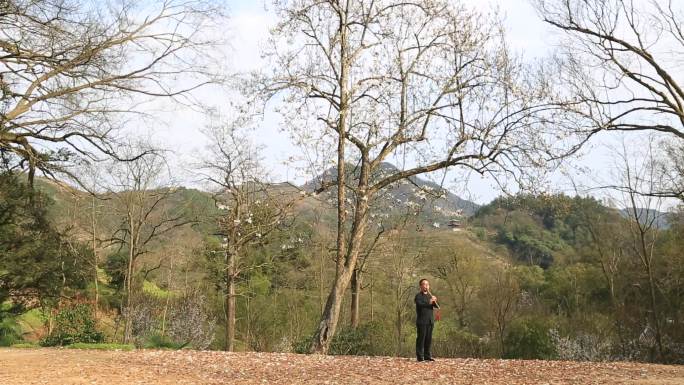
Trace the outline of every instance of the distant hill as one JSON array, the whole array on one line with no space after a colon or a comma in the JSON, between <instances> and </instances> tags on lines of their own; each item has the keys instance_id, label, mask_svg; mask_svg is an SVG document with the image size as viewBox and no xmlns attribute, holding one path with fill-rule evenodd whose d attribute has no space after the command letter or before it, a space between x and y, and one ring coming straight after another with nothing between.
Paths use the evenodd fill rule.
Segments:
<instances>
[{"instance_id":1,"label":"distant hill","mask_svg":"<svg viewBox=\"0 0 684 385\"><path fill-rule=\"evenodd\" d=\"M383 191L377 199L375 206L384 212L388 211L397 213L409 208L420 209L420 218L427 224L446 224L449 220L473 216L480 206L474 202L464 199L435 183L418 177L412 177L407 180L401 180ZM337 167L332 167L300 187L307 192L312 192L320 188L322 184L334 181L337 177ZM378 174L371 177L376 180L389 174L399 171L395 166L389 163L382 163L379 168ZM330 188L323 193L327 202L333 204L336 197L336 188ZM350 164L351 171L348 178L353 178L356 172Z\"/></svg>"},{"instance_id":2,"label":"distant hill","mask_svg":"<svg viewBox=\"0 0 684 385\"><path fill-rule=\"evenodd\" d=\"M671 215L670 213L662 212L656 210L650 209L637 209L637 214L641 221L653 221L654 226L661 229L667 229L670 227ZM633 218L634 216L631 209L627 209L623 208L618 211L621 216L625 218Z\"/></svg>"},{"instance_id":3,"label":"distant hill","mask_svg":"<svg viewBox=\"0 0 684 385\"><path fill-rule=\"evenodd\" d=\"M477 204L461 198L433 182L418 178L399 182L382 192L373 203L372 220L377 222L380 218L385 226L392 227L395 222L411 213L411 223L415 223L419 229L434 231L446 228L451 219L470 217L478 208ZM171 247L188 249L180 254L189 255L195 252L190 250L201 246L202 238L211 233L212 222L208 218L218 213L213 198L215 193L183 187L179 187L174 195L164 203L164 209L173 212L183 212L189 218L196 218L200 221L191 226L185 226L165 235L161 241L163 246L146 257L153 261L159 255L170 252ZM38 177L35 184L55 202L50 211L52 220L59 228L68 229L78 239L85 241L89 240L93 201L89 193L65 184ZM335 189L331 189L320 194L310 194L320 185L320 181L336 177L336 169L332 168L300 187L287 183L275 184L270 187L287 200L296 196L295 215L301 223L315 224L319 231L334 232L336 225ZM98 231L115 228L121 220L116 205L117 200L110 196L103 200L94 202ZM383 163L381 169L382 173L396 172L397 168L388 163Z\"/></svg>"}]
</instances>

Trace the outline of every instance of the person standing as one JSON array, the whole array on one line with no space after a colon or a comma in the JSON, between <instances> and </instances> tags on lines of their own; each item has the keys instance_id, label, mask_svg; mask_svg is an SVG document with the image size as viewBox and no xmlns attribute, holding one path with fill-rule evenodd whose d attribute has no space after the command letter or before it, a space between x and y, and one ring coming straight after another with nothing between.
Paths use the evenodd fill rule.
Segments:
<instances>
[{"instance_id":1,"label":"person standing","mask_svg":"<svg viewBox=\"0 0 684 385\"><path fill-rule=\"evenodd\" d=\"M437 298L430 293L429 288L429 282L426 278L419 281L420 291L415 297L416 311L416 326L417 330L416 347L416 351L417 361L435 361L431 353L431 347L432 333L434 325L434 319L433 308L438 307Z\"/></svg>"}]
</instances>

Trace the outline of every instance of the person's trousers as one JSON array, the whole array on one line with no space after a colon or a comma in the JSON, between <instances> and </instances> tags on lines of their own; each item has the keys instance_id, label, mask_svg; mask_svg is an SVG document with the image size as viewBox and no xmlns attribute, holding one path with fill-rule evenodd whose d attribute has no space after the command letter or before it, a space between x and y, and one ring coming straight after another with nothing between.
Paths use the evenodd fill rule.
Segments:
<instances>
[{"instance_id":1,"label":"person's trousers","mask_svg":"<svg viewBox=\"0 0 684 385\"><path fill-rule=\"evenodd\" d=\"M432 336L433 324L417 324L416 355L418 360L424 360L432 358L431 351L431 344Z\"/></svg>"}]
</instances>

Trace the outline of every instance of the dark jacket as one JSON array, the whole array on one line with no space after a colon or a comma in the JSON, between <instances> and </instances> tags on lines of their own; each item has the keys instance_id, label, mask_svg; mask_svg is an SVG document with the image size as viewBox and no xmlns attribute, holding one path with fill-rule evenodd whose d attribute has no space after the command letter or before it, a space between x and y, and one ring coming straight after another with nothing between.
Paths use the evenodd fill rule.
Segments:
<instances>
[{"instance_id":1,"label":"dark jacket","mask_svg":"<svg viewBox=\"0 0 684 385\"><path fill-rule=\"evenodd\" d=\"M416 312L416 324L434 324L434 319L433 308L435 305L431 303L431 296L428 294L424 294L420 292L415 296Z\"/></svg>"}]
</instances>

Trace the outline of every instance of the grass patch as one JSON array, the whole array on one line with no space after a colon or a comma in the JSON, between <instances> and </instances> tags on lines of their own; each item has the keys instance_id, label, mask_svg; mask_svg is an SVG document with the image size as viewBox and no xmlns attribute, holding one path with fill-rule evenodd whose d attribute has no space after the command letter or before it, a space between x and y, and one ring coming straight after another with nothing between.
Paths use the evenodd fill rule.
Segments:
<instances>
[{"instance_id":1,"label":"grass patch","mask_svg":"<svg viewBox=\"0 0 684 385\"><path fill-rule=\"evenodd\" d=\"M11 317L7 317L0 320L0 346L6 347L14 344L17 342L21 341L20 327L17 323L15 318Z\"/></svg>"},{"instance_id":2,"label":"grass patch","mask_svg":"<svg viewBox=\"0 0 684 385\"><path fill-rule=\"evenodd\" d=\"M122 350L127 351L134 350L135 346L131 344L125 344L103 343L74 343L76 344L67 345L66 348L73 349L84 349L107 350Z\"/></svg>"},{"instance_id":3,"label":"grass patch","mask_svg":"<svg viewBox=\"0 0 684 385\"><path fill-rule=\"evenodd\" d=\"M41 347L37 344L33 343L17 343L10 346L12 348L18 348L22 349L29 348L37 348Z\"/></svg>"},{"instance_id":4,"label":"grass patch","mask_svg":"<svg viewBox=\"0 0 684 385\"><path fill-rule=\"evenodd\" d=\"M151 349L156 349L179 350L185 348L188 344L187 342L185 343L176 342L171 340L167 337L155 334L148 337L144 345L144 348Z\"/></svg>"},{"instance_id":5,"label":"grass patch","mask_svg":"<svg viewBox=\"0 0 684 385\"><path fill-rule=\"evenodd\" d=\"M19 322L22 322L30 325L34 327L38 327L42 325L45 317L44 313L39 309L32 309L17 317Z\"/></svg>"},{"instance_id":6,"label":"grass patch","mask_svg":"<svg viewBox=\"0 0 684 385\"><path fill-rule=\"evenodd\" d=\"M163 289L159 287L154 283L150 281L145 280L143 283L143 292L159 299L165 299L168 297L174 298L174 293Z\"/></svg>"},{"instance_id":7,"label":"grass patch","mask_svg":"<svg viewBox=\"0 0 684 385\"><path fill-rule=\"evenodd\" d=\"M17 317L17 322L21 327L21 331L22 335L30 334L38 332L44 328L44 322L45 316L40 309L33 309Z\"/></svg>"}]
</instances>

